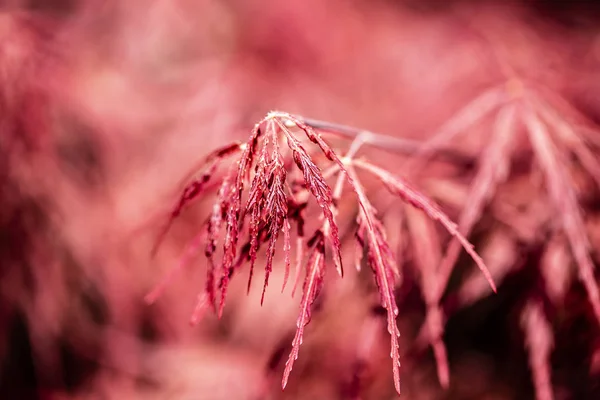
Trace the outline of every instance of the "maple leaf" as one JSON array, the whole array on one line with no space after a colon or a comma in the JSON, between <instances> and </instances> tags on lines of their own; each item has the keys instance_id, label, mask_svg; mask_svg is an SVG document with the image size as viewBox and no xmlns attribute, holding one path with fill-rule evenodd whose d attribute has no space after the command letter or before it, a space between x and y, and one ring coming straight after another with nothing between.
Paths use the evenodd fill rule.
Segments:
<instances>
[{"instance_id":1,"label":"maple leaf","mask_svg":"<svg viewBox=\"0 0 600 400\"><path fill-rule=\"evenodd\" d=\"M303 287L303 295L301 301L301 309L299 317L297 321L297 330L294 338L292 342L292 348L285 366L282 382L282 388L285 389L295 361L298 357L300 345L302 344L303 340L304 329L311 319L311 307L322 288L325 269L324 261L325 253L324 241L322 232L318 231L314 239L315 243L310 255L306 268L306 275Z\"/></svg>"},{"instance_id":2,"label":"maple leaf","mask_svg":"<svg viewBox=\"0 0 600 400\"><path fill-rule=\"evenodd\" d=\"M521 312L521 325L526 337L526 344L529 354L529 362L533 374L537 400L550 400L554 398L551 380L551 372L549 366L550 353L554 344L552 330L549 322L544 314L543 309L540 303L534 300L529 300Z\"/></svg>"},{"instance_id":3,"label":"maple leaf","mask_svg":"<svg viewBox=\"0 0 600 400\"><path fill-rule=\"evenodd\" d=\"M285 388L302 343L305 328L311 320L311 307L322 288L325 270L326 242L331 250L335 267L339 275L343 276L339 230L335 220L336 202L341 196L347 180L349 191L356 195L358 206L356 238L361 254L356 254L357 264L365 253L379 290L381 304L387 311L387 329L391 338L391 354L395 389L400 393L400 362L398 338L400 334L396 322L398 311L394 292L400 277L399 267L387 239L385 230L360 181L354 167L363 169L375 175L391 192L444 226L472 256L496 290L485 266L470 244L456 229L456 225L429 199L392 174L364 161L353 158L363 144L373 143L379 137L371 133L362 132L351 145L345 157L339 157L316 130L299 117L279 112L272 112L256 124L247 142L236 147L243 152L222 179L211 215L204 224L205 254L208 260L207 279L204 293L200 294L191 320L193 324L197 323L209 305L221 317L230 281L244 263L249 263L248 292L261 244L266 244L265 276L261 300L262 305L273 265L277 241L282 231L285 272L282 292L287 281L291 262L291 235L292 223L296 225L296 274L292 297L298 284L305 251L309 253L296 332L282 382ZM322 218L321 225L305 243L304 236L304 211L311 199L321 208ZM297 133L303 133L333 165L323 171L299 138ZM196 195L197 188L192 184L172 214L173 218L179 215L180 206ZM222 230L225 231L221 262L215 261L215 253ZM337 174L337 180L334 191L326 180ZM227 152L208 159L214 164L218 164ZM291 178L293 165L302 176L297 179ZM248 238L240 248L239 241L245 234ZM220 290L220 301L217 308L216 295ZM245 201L245 186L249 184ZM287 143L287 153L282 143ZM436 349L440 348L438 339Z\"/></svg>"}]
</instances>

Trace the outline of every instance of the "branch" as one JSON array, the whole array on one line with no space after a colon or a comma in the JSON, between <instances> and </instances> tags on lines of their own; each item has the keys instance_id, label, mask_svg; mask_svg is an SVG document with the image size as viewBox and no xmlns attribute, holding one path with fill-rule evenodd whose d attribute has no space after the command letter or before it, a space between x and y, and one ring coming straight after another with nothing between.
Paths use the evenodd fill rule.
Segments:
<instances>
[{"instance_id":1,"label":"branch","mask_svg":"<svg viewBox=\"0 0 600 400\"><path fill-rule=\"evenodd\" d=\"M353 140L362 135L363 143L372 147L394 153L398 153L406 155L413 155L419 153L424 143L418 140L406 139L378 133L341 124L296 116L299 119L307 125L317 130L337 135L346 139ZM474 162L473 157L457 149L448 147L440 147L432 157L437 157L446 161L465 165Z\"/></svg>"}]
</instances>

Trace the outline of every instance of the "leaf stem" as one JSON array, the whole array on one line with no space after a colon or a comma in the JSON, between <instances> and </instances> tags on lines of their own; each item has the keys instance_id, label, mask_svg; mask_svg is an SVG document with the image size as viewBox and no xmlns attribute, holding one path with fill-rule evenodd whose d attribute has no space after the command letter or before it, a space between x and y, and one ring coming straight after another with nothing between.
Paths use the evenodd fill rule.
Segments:
<instances>
[{"instance_id":1,"label":"leaf stem","mask_svg":"<svg viewBox=\"0 0 600 400\"><path fill-rule=\"evenodd\" d=\"M405 155L412 155L419 152L423 145L422 141L411 139L401 138L340 124L308 118L296 115L295 117L314 129L324 132L337 135L346 139L353 140L362 135L362 143L378 149ZM444 147L437 150L435 156L450 162L464 164L468 164L472 162L473 158L467 154L457 149L448 147Z\"/></svg>"}]
</instances>

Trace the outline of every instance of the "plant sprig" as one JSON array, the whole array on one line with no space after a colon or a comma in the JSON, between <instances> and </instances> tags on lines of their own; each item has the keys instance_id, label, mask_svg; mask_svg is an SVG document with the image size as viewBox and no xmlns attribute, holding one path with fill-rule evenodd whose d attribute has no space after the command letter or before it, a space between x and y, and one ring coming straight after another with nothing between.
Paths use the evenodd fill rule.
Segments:
<instances>
[{"instance_id":1,"label":"plant sprig","mask_svg":"<svg viewBox=\"0 0 600 400\"><path fill-rule=\"evenodd\" d=\"M433 201L414 189L398 176L367 161L353 158L363 144L378 146L395 141L367 131L359 131L346 155L342 157L323 139L321 132L301 117L281 112L271 112L255 125L247 142L229 145L210 154L200 166L200 178L192 180L184 189L168 220L167 228L161 231L160 240L172 222L190 202L202 194L204 185L214 177L217 169L230 155L239 154L238 159L231 165L221 181L211 215L204 224L205 255L209 262L205 290L199 297L191 322L197 323L207 307L211 307L220 318L225 304L229 282L244 263L250 264L248 284L249 291L258 253L262 245L266 245L265 279L261 299L262 305L272 268L276 247L281 231L284 238L285 275L287 279L291 262L291 228L295 225L297 233L296 260L296 281L300 276L304 252L309 251L296 333L281 384L285 388L303 340L304 329L311 319L311 307L323 287L326 261L330 256L339 275L343 277L342 246L336 218L336 204L343 192L345 180L349 192L354 193L359 209L356 219L356 239L373 272L379 291L382 305L387 311L388 331L391 337L391 351L395 389L400 394L400 357L398 340L399 332L396 321L399 312L394 293L400 272L383 226L360 181L356 169L363 170L380 180L391 193L442 225L468 252L484 274L495 292L496 287L483 261L445 213ZM322 213L322 222L305 241L303 212L310 200L314 201ZM325 170L317 164L316 149L332 164ZM221 261L214 260L219 240L224 243ZM153 302L164 288L163 284L146 299ZM333 189L326 180L337 174L337 181ZM301 179L291 178L294 165L300 173ZM335 130L335 126L317 122L317 126ZM415 146L398 139L396 146ZM343 128L343 136L349 137L349 128ZM193 242L192 249L199 245Z\"/></svg>"}]
</instances>

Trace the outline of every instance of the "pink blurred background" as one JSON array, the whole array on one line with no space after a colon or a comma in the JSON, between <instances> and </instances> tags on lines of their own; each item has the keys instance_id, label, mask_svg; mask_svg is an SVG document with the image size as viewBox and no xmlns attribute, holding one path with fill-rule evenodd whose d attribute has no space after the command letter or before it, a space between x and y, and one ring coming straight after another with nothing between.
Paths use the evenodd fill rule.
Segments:
<instances>
[{"instance_id":1,"label":"pink blurred background","mask_svg":"<svg viewBox=\"0 0 600 400\"><path fill-rule=\"evenodd\" d=\"M522 78L564 98L591 121L600 120L600 9L592 2L412 1L323 1L89 0L31 1L8 0L0 8L0 399L395 399L385 322L379 317L372 277L351 273L341 280L328 275L322 302L307 331L301 353L286 391L280 391L281 373L296 326L298 299L272 289L261 308L258 286L246 297L244 279L234 280L223 319L208 315L198 327L189 327L189 317L204 280L204 259L200 258L176 277L155 305L147 306L142 298L174 266L211 206L209 200L199 202L176 223L156 258L149 257L161 217L176 196L182 179L202 156L229 141L246 139L253 124L272 109L424 141L478 94L504 81L506 64ZM544 254L545 238L527 241L527 227L552 216L545 203L523 214L521 238L486 217L473 235L486 238L482 253L487 263L506 266L499 294L492 297L467 267L460 269L461 283L452 281L446 301L448 319L444 338L448 349L451 385L446 391L440 387L431 350L416 339L425 316L425 306L408 259L405 283L397 290L404 399L535 399L520 311L528 298L550 296L551 289L540 287L536 265L542 257L563 257L564 269L571 262L562 254ZM551 362L554 399L600 399L600 330L590 317L585 291L559 267L555 274L566 293L551 311L554 347ZM464 201L468 179L449 167L422 177L418 185L445 204L445 209L454 219ZM586 222L596 261L600 242L599 189L586 186ZM475 156L489 135L489 126L482 122L456 140L455 147ZM502 194L517 203L535 202L528 180L511 179ZM377 152L376 161L397 174L400 156ZM284 277L280 267L271 277L275 288Z\"/></svg>"}]
</instances>

